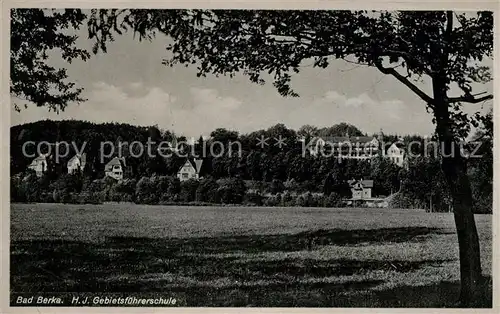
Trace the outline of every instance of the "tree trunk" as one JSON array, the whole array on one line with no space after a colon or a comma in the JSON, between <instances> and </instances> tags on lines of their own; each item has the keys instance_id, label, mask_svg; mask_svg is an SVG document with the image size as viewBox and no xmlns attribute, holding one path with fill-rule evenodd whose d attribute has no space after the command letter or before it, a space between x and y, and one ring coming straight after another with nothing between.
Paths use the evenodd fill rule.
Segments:
<instances>
[{"instance_id":1,"label":"tree trunk","mask_svg":"<svg viewBox=\"0 0 500 314\"><path fill-rule=\"evenodd\" d=\"M453 210L459 245L461 285L460 300L462 306L467 307L473 307L485 297L482 294L482 276L480 260L480 252L479 241L474 216L472 212L472 198L470 185L463 162L457 160L457 158L451 158L445 157L443 160L443 170L451 192Z\"/></svg>"},{"instance_id":2,"label":"tree trunk","mask_svg":"<svg viewBox=\"0 0 500 314\"><path fill-rule=\"evenodd\" d=\"M473 203L470 185L466 170L466 164L465 160L461 154L460 148L452 132L449 112L446 94L446 86L444 81L433 79L434 102L434 112L436 120L436 130L438 134L442 159L442 168L450 193L458 239L459 247L460 271L461 284L460 299L460 306L465 307L474 307L479 305L484 297L482 289L482 273L481 269L479 240L472 208Z\"/></svg>"}]
</instances>

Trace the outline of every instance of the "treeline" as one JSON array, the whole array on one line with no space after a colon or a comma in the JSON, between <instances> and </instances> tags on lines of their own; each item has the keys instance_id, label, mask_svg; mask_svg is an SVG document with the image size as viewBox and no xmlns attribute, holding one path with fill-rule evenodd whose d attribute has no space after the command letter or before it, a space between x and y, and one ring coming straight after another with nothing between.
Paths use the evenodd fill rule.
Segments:
<instances>
[{"instance_id":1,"label":"treeline","mask_svg":"<svg viewBox=\"0 0 500 314\"><path fill-rule=\"evenodd\" d=\"M143 177L139 180L131 178L120 181L107 177L93 180L81 173L65 174L51 180L49 173L39 178L33 171L29 170L11 177L11 202L48 202L82 204L86 203L121 202L133 202L139 204L163 205L176 204L197 205L220 204L267 206L346 207L344 199L350 197L350 190L345 180L337 180L332 172L326 176L319 186L314 186L310 181L300 182L293 180L283 181L275 179L268 182L264 181L244 180L239 177L216 179L209 176L199 180L189 180L181 182L175 176L159 176ZM395 190L393 196L389 201L389 206L397 208L423 208L435 211L450 211L450 201L444 180L440 173L439 161L422 158L416 158L407 169L400 169L397 175L402 185L399 191ZM474 195L476 207L474 212L483 213L491 213L491 191L476 189ZM382 176L387 175L382 165L387 160L377 159L371 164L374 173ZM435 175L425 175L431 173Z\"/></svg>"},{"instance_id":2,"label":"treeline","mask_svg":"<svg viewBox=\"0 0 500 314\"><path fill-rule=\"evenodd\" d=\"M183 146L184 152L192 152L203 157L202 176L210 176L217 180L237 176L244 180L272 182L272 180L287 181L293 180L308 187L311 192L320 192L323 180L331 171L338 180L366 177L372 177L370 163L347 160L340 161L336 158L319 158L302 154L303 148L299 138L315 135L314 127L306 126L297 131L287 128L281 123L270 128L246 134L224 129L217 129L212 132L209 140L205 141L200 137L191 147ZM87 166L83 171L86 176L92 179L104 178L104 165L112 156L101 162L101 155L110 153L100 151L101 143L108 142L117 143L131 143L135 141L146 143L150 138L152 142L172 141L174 136L173 132L158 129L157 127L137 127L126 124L97 124L80 121L56 121L44 120L11 128L11 174L24 172L34 158L25 155L22 150L23 144L30 140L36 143L43 141L54 143L59 142L76 143L78 148L86 143ZM130 149L124 145L123 155L125 155L129 178L139 180L143 177L160 176L174 176L186 160L175 153L170 158L164 158L157 152L156 147L151 147L152 157L145 153L137 157L128 157ZM325 136L342 136L346 133L353 135L364 135L358 128L348 124L343 123L327 128L315 130ZM70 152L57 163L49 164L49 171L53 179L67 173L66 163L77 152L70 146ZM385 180L376 185L382 189L377 194L388 195L393 190L398 188L397 180L390 175L373 179ZM30 156L35 156L35 145L28 145L26 152ZM258 144L261 137L269 138L268 145L262 146ZM396 173L398 168L385 162L389 172ZM274 141L279 138L283 139L283 147L278 147ZM223 145L213 145L214 149L208 152L202 148L211 146L216 142ZM187 140L182 136L175 136L179 142ZM236 148L235 142L239 143L238 152Z\"/></svg>"},{"instance_id":3,"label":"treeline","mask_svg":"<svg viewBox=\"0 0 500 314\"><path fill-rule=\"evenodd\" d=\"M277 180L268 183L262 182L245 182L239 177L216 180L210 177L199 180L189 180L181 182L176 177L166 176L160 176L144 177L139 180L129 179L118 181L108 177L91 181L81 174L72 174L64 175L51 182L45 176L38 178L34 172L28 171L23 175L16 175L11 178L11 202L37 202L81 204L98 204L106 202L132 202L140 204L161 205L181 204L190 205L207 205L218 204L260 206L294 206L317 207L341 207L345 205L340 194L332 191L327 195L322 193L312 193L305 190L301 192L286 190L287 186Z\"/></svg>"},{"instance_id":4,"label":"treeline","mask_svg":"<svg viewBox=\"0 0 500 314\"><path fill-rule=\"evenodd\" d=\"M246 134L224 129L215 129L206 143L201 137L190 147L184 147L188 152L193 151L199 155L203 155L203 148L216 141L224 146L216 146L225 153L216 156L205 154L201 175L206 178L196 183L181 183L174 177L185 159L174 154L168 158L161 157L153 147L154 156L126 157L129 176L121 183L104 176L104 165L101 161L100 143L107 141L115 143L138 141L145 144L149 139L154 142L171 141L176 137L178 141L186 140L181 136L176 136L170 131L153 127L139 127L126 124L97 124L81 121L44 121L11 127L11 182L12 200L21 202L46 201L84 202L127 201L152 204L186 202L241 204L252 199L255 204L288 206L284 204L330 204L314 198L334 195L333 199L351 197L346 180L363 178L375 180L372 195L383 197L399 192L392 200L392 206L428 208L432 207L434 211L448 211L450 204L438 159L431 154L426 157L411 158L407 169L399 167L381 156L370 161L342 159L302 154L303 148L299 138L309 139L314 136L342 136L348 133L352 136L367 135L354 126L344 123L321 129L306 125L296 131L281 124L262 130ZM80 146L86 141L87 167L76 177L67 174L66 163L76 152L71 152L57 164L51 165L49 171L41 178L36 178L26 170L33 158L26 157L22 151L22 146L26 141L73 142ZM492 202L492 130L492 126L483 128L478 134L484 142L480 152L484 157L469 160L470 180L477 212L491 212ZM414 155L425 155L425 139L419 136L403 136L404 143L417 142L422 144L410 146ZM233 182L244 182L245 193L234 192L232 186ZM241 143L241 154L230 153L229 147L235 142ZM394 143L399 137L395 135L384 135L384 143ZM268 145L258 145L262 137L269 138ZM275 145L274 139L283 138L282 148ZM33 145L28 153L35 153ZM230 199L230 195L244 195Z\"/></svg>"},{"instance_id":5,"label":"treeline","mask_svg":"<svg viewBox=\"0 0 500 314\"><path fill-rule=\"evenodd\" d=\"M248 134L239 134L233 130L217 129L212 132L210 140L204 141L201 137L190 147L184 147L187 152L193 151L204 159L201 176L210 176L216 179L238 176L244 180L262 181L269 182L273 180L288 181L293 180L308 187L311 191L320 192L322 182L329 173L333 172L334 177L339 180L345 180L364 177L377 180L377 194L386 195L399 188L399 182L395 177L399 168L387 162L380 165L389 169L376 169L376 171L391 173L387 175L378 175L372 172L372 166L367 162L359 162L351 160L340 161L336 158L320 158L302 154L303 148L299 138L309 138L316 135L329 136L342 136L347 133L351 135L366 135L354 126L344 123L327 128L318 129L311 126L305 126L297 131L287 128L282 124ZM24 154L22 150L23 144L29 141L36 143L43 141L52 143L59 142L75 143L79 148L86 142L87 167L83 170L85 175L93 179L104 178L104 165L112 156L101 162L100 143L109 142L118 143L147 142L149 137L153 142L172 141L174 134L169 131L161 130L156 127L138 127L125 124L97 124L81 121L54 121L47 120L11 127L11 174L23 173L34 158ZM129 178L139 180L143 177L160 176L174 176L186 160L176 154L164 159L152 146L152 157L145 153L138 157L127 157L129 150L124 147L123 152L126 158ZM66 163L77 152L70 146L71 151L56 164L49 165L53 177L57 177L67 172ZM224 146L214 145L214 150L203 155L203 147L209 147L216 141ZM32 157L35 153L35 145L30 145L26 151ZM270 139L264 147L258 144L261 137ZM283 147L278 147L274 141L279 138L283 139ZM394 141L398 138L393 135L386 135L388 142ZM242 146L240 151L235 152L235 142ZM179 142L186 139L182 136L176 136ZM225 153L219 156L220 150Z\"/></svg>"}]
</instances>

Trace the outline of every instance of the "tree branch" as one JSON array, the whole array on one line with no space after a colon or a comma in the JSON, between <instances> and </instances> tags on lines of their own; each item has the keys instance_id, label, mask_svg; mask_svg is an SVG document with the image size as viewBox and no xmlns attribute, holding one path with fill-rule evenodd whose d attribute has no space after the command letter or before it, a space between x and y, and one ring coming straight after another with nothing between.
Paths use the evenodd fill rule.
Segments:
<instances>
[{"instance_id":1,"label":"tree branch","mask_svg":"<svg viewBox=\"0 0 500 314\"><path fill-rule=\"evenodd\" d=\"M476 104L484 101L493 99L493 95L491 94L485 96L477 98L473 95L465 95L460 97L456 97L448 98L448 102L451 103L464 102Z\"/></svg>"},{"instance_id":2,"label":"tree branch","mask_svg":"<svg viewBox=\"0 0 500 314\"><path fill-rule=\"evenodd\" d=\"M382 63L381 59L376 59L374 62L378 70L379 70L384 74L389 74L395 77L395 78L406 86L429 105L430 107L433 102L433 99L402 75L393 68L388 68L383 66Z\"/></svg>"},{"instance_id":3,"label":"tree branch","mask_svg":"<svg viewBox=\"0 0 500 314\"><path fill-rule=\"evenodd\" d=\"M401 58L409 65L411 64L415 66L419 65L419 69L424 73L430 76L431 76L435 73L434 72L427 68L414 58L409 53L397 50L388 49L384 49L384 55L397 57Z\"/></svg>"}]
</instances>

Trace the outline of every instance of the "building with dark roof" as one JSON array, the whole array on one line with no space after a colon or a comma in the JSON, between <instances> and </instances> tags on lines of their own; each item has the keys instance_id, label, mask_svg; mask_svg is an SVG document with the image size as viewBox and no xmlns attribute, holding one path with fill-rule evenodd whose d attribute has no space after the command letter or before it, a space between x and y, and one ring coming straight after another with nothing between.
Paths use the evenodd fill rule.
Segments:
<instances>
[{"instance_id":1,"label":"building with dark roof","mask_svg":"<svg viewBox=\"0 0 500 314\"><path fill-rule=\"evenodd\" d=\"M121 157L114 157L113 159L108 162L105 166L105 175L115 179L117 180L121 180L123 179L126 168L125 158Z\"/></svg>"},{"instance_id":2,"label":"building with dark roof","mask_svg":"<svg viewBox=\"0 0 500 314\"><path fill-rule=\"evenodd\" d=\"M184 164L182 165L177 173L177 177L178 177L180 181L184 181L192 179L196 179L196 180L200 178L200 173L203 162L203 160L201 159L193 159L187 158Z\"/></svg>"},{"instance_id":3,"label":"building with dark roof","mask_svg":"<svg viewBox=\"0 0 500 314\"><path fill-rule=\"evenodd\" d=\"M344 136L342 137L315 137L308 143L306 143L308 149L311 155L315 156L336 157L346 159L367 159L375 157L379 155L380 147L380 143L376 136Z\"/></svg>"},{"instance_id":4,"label":"building with dark roof","mask_svg":"<svg viewBox=\"0 0 500 314\"><path fill-rule=\"evenodd\" d=\"M372 192L373 184L373 180L363 180L365 179L357 180L353 179L348 181L352 194L352 199L355 200L371 199L372 197L371 190Z\"/></svg>"}]
</instances>

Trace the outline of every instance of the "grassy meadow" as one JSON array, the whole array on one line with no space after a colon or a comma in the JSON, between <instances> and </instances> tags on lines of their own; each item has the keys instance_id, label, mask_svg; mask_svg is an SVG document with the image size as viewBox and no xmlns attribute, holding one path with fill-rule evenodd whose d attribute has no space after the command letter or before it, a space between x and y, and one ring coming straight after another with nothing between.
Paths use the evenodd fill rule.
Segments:
<instances>
[{"instance_id":1,"label":"grassy meadow","mask_svg":"<svg viewBox=\"0 0 500 314\"><path fill-rule=\"evenodd\" d=\"M458 246L452 214L399 209L212 207L152 206L125 204L85 205L41 204L12 204L11 209L11 244L10 275L11 293L44 292L109 292L140 296L145 294L176 295L184 306L375 307L453 307L458 296L459 276ZM491 278L492 240L491 215L475 215L481 243L482 264L485 277ZM484 307L491 307L491 279L485 296Z\"/></svg>"}]
</instances>

